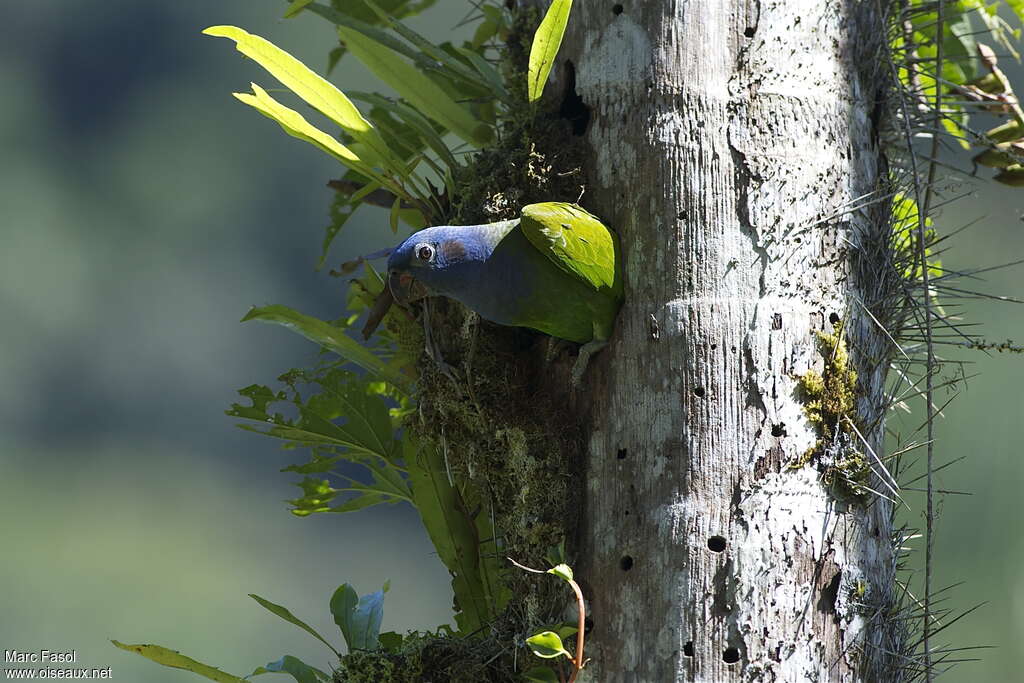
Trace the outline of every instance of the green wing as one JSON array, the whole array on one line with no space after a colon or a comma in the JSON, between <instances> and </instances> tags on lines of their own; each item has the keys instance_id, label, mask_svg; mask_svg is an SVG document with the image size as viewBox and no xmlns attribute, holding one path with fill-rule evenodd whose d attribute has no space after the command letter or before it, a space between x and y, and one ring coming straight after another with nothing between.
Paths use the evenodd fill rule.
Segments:
<instances>
[{"instance_id":1,"label":"green wing","mask_svg":"<svg viewBox=\"0 0 1024 683\"><path fill-rule=\"evenodd\" d=\"M610 293L616 298L621 298L622 286L618 263L618 247L616 237L600 220L577 205L559 202L546 202L524 206L522 210L520 227L531 244L562 270L597 291Z\"/></svg>"}]
</instances>

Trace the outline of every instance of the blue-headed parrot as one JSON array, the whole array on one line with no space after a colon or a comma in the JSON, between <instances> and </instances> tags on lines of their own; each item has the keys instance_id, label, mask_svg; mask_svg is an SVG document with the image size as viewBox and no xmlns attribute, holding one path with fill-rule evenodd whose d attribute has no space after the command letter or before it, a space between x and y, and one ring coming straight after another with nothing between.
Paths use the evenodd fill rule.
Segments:
<instances>
[{"instance_id":1,"label":"blue-headed parrot","mask_svg":"<svg viewBox=\"0 0 1024 683\"><path fill-rule=\"evenodd\" d=\"M387 264L389 290L399 304L424 295L440 295L456 299L483 318L503 325L528 327L555 337L583 344L573 379L578 382L590 354L607 342L624 296L617 238L600 220L574 203L546 202L523 206L520 218L481 225L428 227L413 234L392 251Z\"/></svg>"}]
</instances>

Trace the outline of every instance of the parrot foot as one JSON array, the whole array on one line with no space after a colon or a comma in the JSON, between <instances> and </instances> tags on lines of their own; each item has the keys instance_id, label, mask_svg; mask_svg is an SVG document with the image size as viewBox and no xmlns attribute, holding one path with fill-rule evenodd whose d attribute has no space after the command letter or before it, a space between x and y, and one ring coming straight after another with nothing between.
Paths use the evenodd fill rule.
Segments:
<instances>
[{"instance_id":1,"label":"parrot foot","mask_svg":"<svg viewBox=\"0 0 1024 683\"><path fill-rule=\"evenodd\" d=\"M572 371L572 385L575 389L581 384L583 376L589 364L590 358L592 355L607 346L607 340L593 340L581 346Z\"/></svg>"}]
</instances>

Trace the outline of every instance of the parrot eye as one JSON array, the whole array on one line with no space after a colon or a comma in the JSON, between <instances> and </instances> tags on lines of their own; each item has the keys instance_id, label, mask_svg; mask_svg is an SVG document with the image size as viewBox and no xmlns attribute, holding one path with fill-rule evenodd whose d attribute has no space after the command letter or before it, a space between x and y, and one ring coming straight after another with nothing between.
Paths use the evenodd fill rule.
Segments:
<instances>
[{"instance_id":1,"label":"parrot eye","mask_svg":"<svg viewBox=\"0 0 1024 683\"><path fill-rule=\"evenodd\" d=\"M415 251L417 259L423 262L429 262L433 260L435 252L433 246L424 243L416 246Z\"/></svg>"}]
</instances>

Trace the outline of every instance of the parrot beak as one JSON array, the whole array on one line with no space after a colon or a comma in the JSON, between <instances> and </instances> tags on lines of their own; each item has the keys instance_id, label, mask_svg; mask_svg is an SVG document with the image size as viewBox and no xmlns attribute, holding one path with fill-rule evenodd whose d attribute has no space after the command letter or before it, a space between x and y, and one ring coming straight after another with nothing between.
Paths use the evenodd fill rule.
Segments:
<instances>
[{"instance_id":1,"label":"parrot beak","mask_svg":"<svg viewBox=\"0 0 1024 683\"><path fill-rule=\"evenodd\" d=\"M403 305L412 301L426 297L429 293L426 287L406 272L392 271L389 277L389 288L396 302Z\"/></svg>"},{"instance_id":2,"label":"parrot beak","mask_svg":"<svg viewBox=\"0 0 1024 683\"><path fill-rule=\"evenodd\" d=\"M392 293L389 287L384 287L375 300L362 331L364 340L368 340L372 335L380 324L388 312L394 300Z\"/></svg>"}]
</instances>

